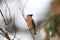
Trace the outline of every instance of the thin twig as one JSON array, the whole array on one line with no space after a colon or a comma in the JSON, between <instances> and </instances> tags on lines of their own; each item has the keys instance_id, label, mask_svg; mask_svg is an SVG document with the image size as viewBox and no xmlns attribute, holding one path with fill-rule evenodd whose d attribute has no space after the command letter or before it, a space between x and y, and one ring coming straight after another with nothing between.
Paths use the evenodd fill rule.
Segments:
<instances>
[{"instance_id":1,"label":"thin twig","mask_svg":"<svg viewBox=\"0 0 60 40\"><path fill-rule=\"evenodd\" d=\"M10 36L9 38L7 31L6 33L0 26L0 30L5 36L8 40L11 40Z\"/></svg>"},{"instance_id":2,"label":"thin twig","mask_svg":"<svg viewBox=\"0 0 60 40\"><path fill-rule=\"evenodd\" d=\"M4 32L5 30L13 36L14 36L16 35L14 35L8 31L8 29L1 25L0 26L3 27L5 29ZM16 37L14 37L18 40L20 40Z\"/></svg>"},{"instance_id":3,"label":"thin twig","mask_svg":"<svg viewBox=\"0 0 60 40\"><path fill-rule=\"evenodd\" d=\"M24 19L25 19L24 13L24 9L23 11L23 13L20 7L19 9L21 12Z\"/></svg>"},{"instance_id":4,"label":"thin twig","mask_svg":"<svg viewBox=\"0 0 60 40\"><path fill-rule=\"evenodd\" d=\"M27 21L25 19L24 12L24 8L26 4L25 4L23 8L23 9L22 11L20 7L19 10L20 10L25 21ZM35 40L35 38L31 30L29 28L29 32L30 31L33 38ZM28 25L27 24L27 26L28 26Z\"/></svg>"},{"instance_id":5,"label":"thin twig","mask_svg":"<svg viewBox=\"0 0 60 40\"><path fill-rule=\"evenodd\" d=\"M1 15L3 18L5 25L6 23L7 25L6 20L1 10L0 11Z\"/></svg>"},{"instance_id":6,"label":"thin twig","mask_svg":"<svg viewBox=\"0 0 60 40\"><path fill-rule=\"evenodd\" d=\"M9 7L6 1L6 0L3 1L5 2L7 9L8 7L10 17L10 21L9 22L6 14L6 18L8 22L7 24L9 24L11 21L11 12ZM6 11L7 11L7 10L6 9Z\"/></svg>"},{"instance_id":7,"label":"thin twig","mask_svg":"<svg viewBox=\"0 0 60 40\"><path fill-rule=\"evenodd\" d=\"M1 10L0 11L0 12L2 16L5 23L5 25L7 25L6 21ZM9 32L7 28L3 28L7 31L6 35L4 31L3 32L6 36L8 32ZM16 35L11 34L14 36ZM8 35L7 38L9 38ZM17 39L16 36L15 38ZM2 26L1 24L0 26ZM3 25L3 27L4 27L4 26Z\"/></svg>"},{"instance_id":8,"label":"thin twig","mask_svg":"<svg viewBox=\"0 0 60 40\"><path fill-rule=\"evenodd\" d=\"M33 38L35 40L35 37L32 35L34 35L31 30L28 31L30 31Z\"/></svg>"},{"instance_id":9,"label":"thin twig","mask_svg":"<svg viewBox=\"0 0 60 40\"><path fill-rule=\"evenodd\" d=\"M0 33L0 35L5 36L3 33Z\"/></svg>"},{"instance_id":10,"label":"thin twig","mask_svg":"<svg viewBox=\"0 0 60 40\"><path fill-rule=\"evenodd\" d=\"M24 5L21 3L23 6L21 11L21 9L20 7L19 9L21 12L24 19L25 19L24 13L24 9L26 5L28 2L28 0L27 0Z\"/></svg>"}]
</instances>

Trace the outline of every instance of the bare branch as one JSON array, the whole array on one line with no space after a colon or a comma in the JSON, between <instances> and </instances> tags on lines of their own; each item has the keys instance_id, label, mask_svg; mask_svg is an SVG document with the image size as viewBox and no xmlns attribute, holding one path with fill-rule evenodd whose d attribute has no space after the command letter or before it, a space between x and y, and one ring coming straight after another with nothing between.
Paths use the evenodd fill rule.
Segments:
<instances>
[{"instance_id":1,"label":"bare branch","mask_svg":"<svg viewBox=\"0 0 60 40\"><path fill-rule=\"evenodd\" d=\"M17 38L15 39L20 40L16 37L16 33L15 35L9 32L7 28L5 28L3 27L5 26L0 25L1 27L0 26L0 31L4 33L3 34L7 33L7 32L11 34L13 36L15 37L13 38ZM2 27L5 29L6 29L6 31L1 28ZM4 36L6 37L6 35L1 35Z\"/></svg>"},{"instance_id":2,"label":"bare branch","mask_svg":"<svg viewBox=\"0 0 60 40\"><path fill-rule=\"evenodd\" d=\"M25 21L26 22L24 14L24 9L28 1L27 0L23 7L21 11L21 8L18 9L20 10ZM33 33L31 29L28 30L30 31L33 38L35 40L34 34ZM27 26L28 26L28 25L27 24Z\"/></svg>"},{"instance_id":3,"label":"bare branch","mask_svg":"<svg viewBox=\"0 0 60 40\"><path fill-rule=\"evenodd\" d=\"M21 12L24 19L25 19L24 13L24 9L23 12L20 7L19 9Z\"/></svg>"},{"instance_id":4,"label":"bare branch","mask_svg":"<svg viewBox=\"0 0 60 40\"><path fill-rule=\"evenodd\" d=\"M1 10L0 11L0 12L6 25L7 25L6 20Z\"/></svg>"},{"instance_id":5,"label":"bare branch","mask_svg":"<svg viewBox=\"0 0 60 40\"><path fill-rule=\"evenodd\" d=\"M9 33L13 36L15 37L13 38L17 38L15 39L20 40L16 37L16 33L15 35L9 32L8 29L1 25L0 24L1 27L0 28L6 29L4 31L4 32L8 32ZM1 30L0 29L0 31L1 31Z\"/></svg>"},{"instance_id":6,"label":"bare branch","mask_svg":"<svg viewBox=\"0 0 60 40\"><path fill-rule=\"evenodd\" d=\"M4 37L6 36L2 33L0 33L0 35L4 36Z\"/></svg>"},{"instance_id":7,"label":"bare branch","mask_svg":"<svg viewBox=\"0 0 60 40\"><path fill-rule=\"evenodd\" d=\"M1 25L0 26L2 26L3 28L0 27L0 30L2 33L1 33L2 36L6 37L8 40L13 40L9 37L8 33L10 33L11 35L15 37L13 39L16 38L17 40L21 40L16 37L16 28L15 28L15 35L9 32L8 30L7 27L5 27ZM7 13L7 10L4 11L6 12L5 14L5 16L3 15L2 11L0 10L1 15L3 18L5 25L7 26L11 22L12 19L11 19L12 17L11 17L11 12L9 7L6 1L6 0L3 1L5 2L6 6L8 9L9 10L10 20L9 21L6 14ZM6 16L6 19L5 19L5 16ZM5 28L3 29L3 28ZM4 30L4 29L6 29ZM3 34L2 34L3 33Z\"/></svg>"},{"instance_id":8,"label":"bare branch","mask_svg":"<svg viewBox=\"0 0 60 40\"><path fill-rule=\"evenodd\" d=\"M9 11L9 15L10 15L10 21L8 20L7 15L6 15L6 18L8 22L7 24L9 24L11 22L11 12L10 9L7 3L6 0L3 1L5 2L7 8L8 8ZM7 10L5 12L7 12ZM6 13L5 14L6 14Z\"/></svg>"},{"instance_id":9,"label":"bare branch","mask_svg":"<svg viewBox=\"0 0 60 40\"><path fill-rule=\"evenodd\" d=\"M25 19L24 14L24 9L26 5L28 2L28 0L27 0L23 6L21 11L21 9L20 7L19 9L21 12L24 19ZM22 4L22 3L21 2L21 4Z\"/></svg>"},{"instance_id":10,"label":"bare branch","mask_svg":"<svg viewBox=\"0 0 60 40\"><path fill-rule=\"evenodd\" d=\"M0 30L3 34L1 35L5 34L3 35L9 40L11 40L10 36L9 38L7 31L6 33L0 26Z\"/></svg>"}]
</instances>

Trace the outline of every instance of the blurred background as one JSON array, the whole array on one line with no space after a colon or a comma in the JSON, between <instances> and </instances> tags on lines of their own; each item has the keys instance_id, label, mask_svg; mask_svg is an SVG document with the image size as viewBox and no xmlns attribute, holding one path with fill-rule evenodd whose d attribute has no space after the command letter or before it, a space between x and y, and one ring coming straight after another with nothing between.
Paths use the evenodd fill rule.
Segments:
<instances>
[{"instance_id":1,"label":"blurred background","mask_svg":"<svg viewBox=\"0 0 60 40\"><path fill-rule=\"evenodd\" d=\"M17 0L6 0L7 1L7 4L10 4L8 5L11 10L11 17L12 19L16 19L11 22L8 26L10 28L9 30L13 31L13 29L12 29L13 27L11 27L15 25L17 27L17 33L16 34L17 39L14 40L20 39L20 40L33 40L33 38L29 30L29 28L28 28L24 18L23 17L20 10L19 10L19 7L22 7L22 5L21 4L19 4L21 2L21 0L18 0L18 1ZM51 13L53 15L57 13L60 13L60 0L53 0L52 5L51 5L52 8L51 8ZM0 9L5 17L7 15L7 18L10 19L9 12L8 8L6 7L6 4L5 4L4 0L0 0ZM41 29L41 27L40 26L42 25L40 23L37 29L38 31L37 32L36 40L44 40L45 37L46 35L44 29ZM0 25L3 25L5 27L7 26L4 24L4 21L0 13ZM1 35L0 35L0 40L6 40L6 38ZM13 36L9 33L9 35L10 37L13 38ZM22 2L27 0L22 0ZM7 10L7 12L5 10ZM16 3L16 2L18 2ZM43 0L44 1L44 0ZM24 4L24 3L23 3ZM18 6L17 5L18 5ZM6 12L6 13L5 13ZM1 27L1 26L0 26ZM41 29L41 30L40 30ZM1 31L0 31L1 32ZM13 33L14 34L14 33ZM59 40L60 40L60 39Z\"/></svg>"}]
</instances>

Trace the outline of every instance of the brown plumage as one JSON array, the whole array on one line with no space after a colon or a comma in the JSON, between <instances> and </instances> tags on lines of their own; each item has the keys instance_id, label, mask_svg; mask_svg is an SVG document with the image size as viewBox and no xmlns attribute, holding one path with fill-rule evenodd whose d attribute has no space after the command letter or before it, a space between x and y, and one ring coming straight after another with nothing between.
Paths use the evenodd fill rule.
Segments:
<instances>
[{"instance_id":1,"label":"brown plumage","mask_svg":"<svg viewBox=\"0 0 60 40\"><path fill-rule=\"evenodd\" d=\"M31 33L34 40L35 40L36 32L35 24L33 18L32 20L32 15L27 15L26 20L28 27Z\"/></svg>"}]
</instances>

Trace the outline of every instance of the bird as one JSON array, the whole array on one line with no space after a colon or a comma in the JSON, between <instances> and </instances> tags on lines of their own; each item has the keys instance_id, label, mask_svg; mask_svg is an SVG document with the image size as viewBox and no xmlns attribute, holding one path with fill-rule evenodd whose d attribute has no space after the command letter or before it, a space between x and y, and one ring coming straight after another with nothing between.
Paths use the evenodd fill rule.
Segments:
<instances>
[{"instance_id":1,"label":"bird","mask_svg":"<svg viewBox=\"0 0 60 40\"><path fill-rule=\"evenodd\" d=\"M35 24L33 18L32 20L32 16L34 15L30 14L28 15L27 15L26 19L27 25L32 35L34 40L35 40L36 32Z\"/></svg>"}]
</instances>

